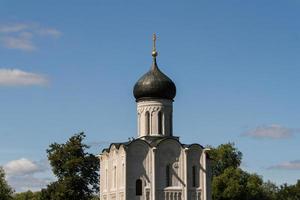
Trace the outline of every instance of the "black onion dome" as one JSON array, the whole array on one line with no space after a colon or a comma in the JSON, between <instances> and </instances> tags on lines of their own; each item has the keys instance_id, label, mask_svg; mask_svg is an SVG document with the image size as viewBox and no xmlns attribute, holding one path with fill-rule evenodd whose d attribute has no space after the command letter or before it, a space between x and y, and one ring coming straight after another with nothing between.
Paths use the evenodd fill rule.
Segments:
<instances>
[{"instance_id":1,"label":"black onion dome","mask_svg":"<svg viewBox=\"0 0 300 200\"><path fill-rule=\"evenodd\" d=\"M176 87L173 81L167 76L162 72L160 70L157 65L156 61L156 57L155 55L154 60L151 69L138 80L134 87L133 93L136 100L149 99L153 98L156 99L166 99L173 100L176 94Z\"/></svg>"}]
</instances>

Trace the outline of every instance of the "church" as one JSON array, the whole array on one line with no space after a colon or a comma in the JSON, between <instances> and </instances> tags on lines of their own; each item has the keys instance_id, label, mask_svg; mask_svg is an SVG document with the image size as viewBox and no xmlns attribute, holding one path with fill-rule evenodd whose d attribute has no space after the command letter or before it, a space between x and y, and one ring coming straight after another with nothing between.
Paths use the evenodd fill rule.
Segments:
<instances>
[{"instance_id":1,"label":"church","mask_svg":"<svg viewBox=\"0 0 300 200\"><path fill-rule=\"evenodd\" d=\"M173 135L173 102L176 95L176 87L173 81L161 71L158 67L156 59L158 55L156 48L156 37L154 34L153 39L153 50L152 52L153 62L150 70L139 79L134 86L133 93L136 100L137 108L137 138L123 143L113 143L107 148L103 150L99 157L100 161L100 200L211 200L211 175L210 171L209 158L207 154L208 150L198 144L184 144L180 142L179 137Z\"/></svg>"}]
</instances>

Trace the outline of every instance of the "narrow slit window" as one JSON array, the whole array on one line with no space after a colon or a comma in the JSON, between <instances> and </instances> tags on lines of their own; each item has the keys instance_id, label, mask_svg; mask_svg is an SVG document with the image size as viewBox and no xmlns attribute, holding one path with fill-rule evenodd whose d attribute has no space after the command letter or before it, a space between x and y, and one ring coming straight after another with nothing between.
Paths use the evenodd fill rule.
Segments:
<instances>
[{"instance_id":1,"label":"narrow slit window","mask_svg":"<svg viewBox=\"0 0 300 200\"><path fill-rule=\"evenodd\" d=\"M173 133L173 129L172 118L172 112L169 117L169 128L170 134L172 137Z\"/></svg>"},{"instance_id":2,"label":"narrow slit window","mask_svg":"<svg viewBox=\"0 0 300 200\"><path fill-rule=\"evenodd\" d=\"M163 124L162 117L162 113L160 110L158 113L158 134L162 135L162 122Z\"/></svg>"},{"instance_id":3,"label":"narrow slit window","mask_svg":"<svg viewBox=\"0 0 300 200\"><path fill-rule=\"evenodd\" d=\"M142 181L143 180L140 179L136 180L136 196L141 196L142 194L142 189L143 191L142 185Z\"/></svg>"},{"instance_id":4,"label":"narrow slit window","mask_svg":"<svg viewBox=\"0 0 300 200\"><path fill-rule=\"evenodd\" d=\"M171 186L171 165L167 165L166 168L166 184L167 188L169 186Z\"/></svg>"},{"instance_id":5,"label":"narrow slit window","mask_svg":"<svg viewBox=\"0 0 300 200\"><path fill-rule=\"evenodd\" d=\"M123 162L122 165L122 184L125 185L125 166Z\"/></svg>"},{"instance_id":6,"label":"narrow slit window","mask_svg":"<svg viewBox=\"0 0 300 200\"><path fill-rule=\"evenodd\" d=\"M149 135L150 131L150 113L147 111L145 114L145 134L148 135Z\"/></svg>"},{"instance_id":7,"label":"narrow slit window","mask_svg":"<svg viewBox=\"0 0 300 200\"><path fill-rule=\"evenodd\" d=\"M197 180L198 180L197 171L197 166L193 166L192 169L192 180L193 182L192 183L193 187L198 187Z\"/></svg>"},{"instance_id":8,"label":"narrow slit window","mask_svg":"<svg viewBox=\"0 0 300 200\"><path fill-rule=\"evenodd\" d=\"M113 183L114 188L116 188L117 177L116 166L114 166L114 183L113 181L114 185Z\"/></svg>"},{"instance_id":9,"label":"narrow slit window","mask_svg":"<svg viewBox=\"0 0 300 200\"><path fill-rule=\"evenodd\" d=\"M106 168L105 173L105 187L107 190L108 186L108 170Z\"/></svg>"}]
</instances>

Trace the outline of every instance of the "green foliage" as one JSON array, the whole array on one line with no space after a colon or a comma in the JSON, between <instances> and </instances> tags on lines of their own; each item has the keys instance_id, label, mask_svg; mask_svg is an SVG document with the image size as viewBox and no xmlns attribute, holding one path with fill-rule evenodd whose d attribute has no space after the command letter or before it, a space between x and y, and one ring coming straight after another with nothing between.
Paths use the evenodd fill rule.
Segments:
<instances>
[{"instance_id":1,"label":"green foliage","mask_svg":"<svg viewBox=\"0 0 300 200\"><path fill-rule=\"evenodd\" d=\"M291 185L289 186L286 184L280 186L280 189L277 195L277 200L300 200L300 181L299 179L295 185Z\"/></svg>"},{"instance_id":2,"label":"green foliage","mask_svg":"<svg viewBox=\"0 0 300 200\"><path fill-rule=\"evenodd\" d=\"M90 200L100 200L99 195L94 195L92 199Z\"/></svg>"},{"instance_id":3,"label":"green foliage","mask_svg":"<svg viewBox=\"0 0 300 200\"><path fill-rule=\"evenodd\" d=\"M59 200L74 199L87 200L92 198L94 194L98 192L99 188L99 173L99 162L97 158L92 154L87 153L86 151L89 147L82 142L85 137L84 133L80 133L73 136L64 144L53 143L47 151L49 160L52 167L52 171L59 180L51 184L45 189L42 190L41 195L41 200Z\"/></svg>"},{"instance_id":4,"label":"green foliage","mask_svg":"<svg viewBox=\"0 0 300 200\"><path fill-rule=\"evenodd\" d=\"M234 147L234 143L228 143L226 144L222 144L220 145L216 148L212 148L209 154L210 157L212 161L211 166L212 164L212 172L213 176L218 176L222 174L225 170L226 169L230 167L234 168L238 168L240 166L242 158L242 154L238 149Z\"/></svg>"},{"instance_id":5,"label":"green foliage","mask_svg":"<svg viewBox=\"0 0 300 200\"><path fill-rule=\"evenodd\" d=\"M5 173L2 167L0 167L0 199L3 200L11 200L12 198L13 191L11 187L8 185L5 179Z\"/></svg>"},{"instance_id":6,"label":"green foliage","mask_svg":"<svg viewBox=\"0 0 300 200\"><path fill-rule=\"evenodd\" d=\"M264 183L263 184L263 189L266 199L271 200L277 200L277 196L279 189L275 184L269 181L268 181Z\"/></svg>"},{"instance_id":7,"label":"green foliage","mask_svg":"<svg viewBox=\"0 0 300 200\"><path fill-rule=\"evenodd\" d=\"M242 159L242 153L235 147L233 143L228 143L226 144L220 144L217 148L213 148L209 154L212 161L211 163L212 167L213 180L212 181L212 192L213 200L276 200L277 187L273 184L269 182L268 183L264 183L261 177L255 174L251 174L242 170L240 166Z\"/></svg>"},{"instance_id":8,"label":"green foliage","mask_svg":"<svg viewBox=\"0 0 300 200\"><path fill-rule=\"evenodd\" d=\"M297 184L289 186L285 184L278 187L273 183L269 181L264 183L261 177L255 174L251 174L242 170L240 166L242 159L242 153L235 148L233 143L221 144L217 148L213 148L209 154L212 161L211 163L212 167L213 180L212 181L212 196L213 200L300 200L300 180L298 180Z\"/></svg>"},{"instance_id":9,"label":"green foliage","mask_svg":"<svg viewBox=\"0 0 300 200\"><path fill-rule=\"evenodd\" d=\"M18 193L14 195L14 200L40 200L40 196L41 194L40 192L36 192L28 191L26 192Z\"/></svg>"},{"instance_id":10,"label":"green foliage","mask_svg":"<svg viewBox=\"0 0 300 200\"><path fill-rule=\"evenodd\" d=\"M213 179L212 187L213 191L213 199L216 200L261 200L266 199L264 193L263 186L262 188L263 183L262 179L258 175L254 174L250 174L238 168L228 167L230 168L225 169L223 173Z\"/></svg>"}]
</instances>

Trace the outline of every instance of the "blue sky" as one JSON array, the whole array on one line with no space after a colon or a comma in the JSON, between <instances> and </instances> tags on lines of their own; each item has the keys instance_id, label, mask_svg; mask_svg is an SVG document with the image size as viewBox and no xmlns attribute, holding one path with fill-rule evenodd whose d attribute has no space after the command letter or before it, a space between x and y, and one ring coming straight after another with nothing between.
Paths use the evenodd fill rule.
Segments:
<instances>
[{"instance_id":1,"label":"blue sky","mask_svg":"<svg viewBox=\"0 0 300 200\"><path fill-rule=\"evenodd\" d=\"M174 105L174 134L180 136L182 142L216 146L223 143L234 142L243 153L243 168L263 176L265 180L270 180L280 184L286 182L293 185L300 176L300 123L300 92L300 55L300 2L295 0L276 1L266 0L239 1L235 0L225 1L153 1L146 2L136 1L32 1L0 0L0 137L0 163L7 171L9 183L19 191L30 189L37 190L53 179L46 161L46 150L51 143L56 142L62 143L75 133L83 131L88 135L86 142L92 145L91 152L98 153L111 142L126 141L128 137L136 137L136 122L135 103L132 93L133 86L139 77L149 69L151 62L152 33L156 32L158 36L157 47L159 52L158 63L161 69L173 79L177 87L177 94Z\"/></svg>"}]
</instances>

